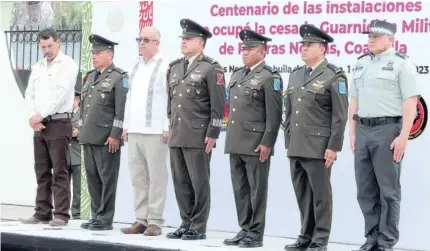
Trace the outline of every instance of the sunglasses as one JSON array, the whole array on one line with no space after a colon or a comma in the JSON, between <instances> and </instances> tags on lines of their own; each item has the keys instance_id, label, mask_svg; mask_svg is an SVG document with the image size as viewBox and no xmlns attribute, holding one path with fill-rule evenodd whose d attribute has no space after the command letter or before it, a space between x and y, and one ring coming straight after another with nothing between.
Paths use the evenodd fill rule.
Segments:
<instances>
[{"instance_id":1,"label":"sunglasses","mask_svg":"<svg viewBox=\"0 0 430 251\"><path fill-rule=\"evenodd\" d=\"M159 40L154 40L147 38L138 37L137 39L136 37L136 42L140 43L142 41L145 43L150 43L152 41L157 41Z\"/></svg>"}]
</instances>

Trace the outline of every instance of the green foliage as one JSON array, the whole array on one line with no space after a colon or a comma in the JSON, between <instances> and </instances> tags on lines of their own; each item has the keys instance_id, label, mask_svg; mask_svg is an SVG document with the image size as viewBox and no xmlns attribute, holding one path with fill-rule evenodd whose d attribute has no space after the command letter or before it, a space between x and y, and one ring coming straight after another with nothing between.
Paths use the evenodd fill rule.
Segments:
<instances>
[{"instance_id":1,"label":"green foliage","mask_svg":"<svg viewBox=\"0 0 430 251\"><path fill-rule=\"evenodd\" d=\"M61 2L61 6L59 10L55 11L54 24L53 22L54 27L72 27L81 26L82 24L82 6L83 2Z\"/></svg>"}]
</instances>

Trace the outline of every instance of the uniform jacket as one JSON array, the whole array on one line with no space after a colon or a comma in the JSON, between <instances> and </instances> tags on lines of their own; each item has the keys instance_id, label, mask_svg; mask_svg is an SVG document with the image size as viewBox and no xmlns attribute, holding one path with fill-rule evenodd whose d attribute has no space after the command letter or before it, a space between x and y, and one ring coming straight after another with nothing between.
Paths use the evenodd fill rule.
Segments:
<instances>
[{"instance_id":1,"label":"uniform jacket","mask_svg":"<svg viewBox=\"0 0 430 251\"><path fill-rule=\"evenodd\" d=\"M81 126L80 124L81 120L80 113L80 109L79 107L75 113L74 113L71 121L72 123L73 129L78 128L79 132L77 137L72 137L69 148L69 165L81 165L81 151L79 141L80 128Z\"/></svg>"},{"instance_id":2,"label":"uniform jacket","mask_svg":"<svg viewBox=\"0 0 430 251\"><path fill-rule=\"evenodd\" d=\"M128 74L120 68L116 68L114 64L112 64L103 71L94 83L94 78L96 73L95 69L89 72L81 92L82 99L81 104L81 112L82 126L79 139L80 144L85 144L104 145L109 137L120 139L122 134L126 97L128 90Z\"/></svg>"},{"instance_id":3,"label":"uniform jacket","mask_svg":"<svg viewBox=\"0 0 430 251\"><path fill-rule=\"evenodd\" d=\"M226 136L225 153L229 153L251 155L260 155L255 150L259 144L272 147L271 154L274 155L274 147L278 134L282 118L282 97L283 85L281 76L263 62L257 66L243 78L244 68L240 68L233 73L228 87L229 115Z\"/></svg>"},{"instance_id":4,"label":"uniform jacket","mask_svg":"<svg viewBox=\"0 0 430 251\"><path fill-rule=\"evenodd\" d=\"M348 113L348 88L346 76L342 70L331 64L325 59L309 76L305 76L305 65L290 73L285 108L285 146L288 151L288 157L300 157L320 159L324 159L326 149L337 151L341 151L343 144L344 134Z\"/></svg>"},{"instance_id":5,"label":"uniform jacket","mask_svg":"<svg viewBox=\"0 0 430 251\"><path fill-rule=\"evenodd\" d=\"M218 62L200 53L196 58L189 66L185 73L184 70L184 58L178 59L169 64L169 68L167 76L167 81L168 103L167 112L170 123L170 132L169 147L177 147L206 148L204 141L205 137L218 138L222 124L222 120L224 115L225 98L225 87L224 70Z\"/></svg>"}]
</instances>

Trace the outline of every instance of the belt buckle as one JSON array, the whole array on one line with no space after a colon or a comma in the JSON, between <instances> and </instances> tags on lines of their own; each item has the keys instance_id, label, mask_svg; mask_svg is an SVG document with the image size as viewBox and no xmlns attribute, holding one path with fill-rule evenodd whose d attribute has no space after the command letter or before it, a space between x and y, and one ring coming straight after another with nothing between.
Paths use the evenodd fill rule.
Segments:
<instances>
[{"instance_id":1,"label":"belt buckle","mask_svg":"<svg viewBox=\"0 0 430 251\"><path fill-rule=\"evenodd\" d=\"M381 117L377 119L377 123L378 125L382 125L386 124L387 121L385 117Z\"/></svg>"},{"instance_id":2,"label":"belt buckle","mask_svg":"<svg viewBox=\"0 0 430 251\"><path fill-rule=\"evenodd\" d=\"M369 126L370 124L370 120L365 118L359 118L361 123L364 125L365 125Z\"/></svg>"}]
</instances>

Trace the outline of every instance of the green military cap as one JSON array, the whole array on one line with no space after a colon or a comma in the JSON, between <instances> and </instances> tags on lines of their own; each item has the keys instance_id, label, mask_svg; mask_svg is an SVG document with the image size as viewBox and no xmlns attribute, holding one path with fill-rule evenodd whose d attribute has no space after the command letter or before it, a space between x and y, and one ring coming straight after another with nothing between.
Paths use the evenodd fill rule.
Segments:
<instances>
[{"instance_id":1,"label":"green military cap","mask_svg":"<svg viewBox=\"0 0 430 251\"><path fill-rule=\"evenodd\" d=\"M311 24L304 24L300 26L299 32L302 39L299 43L307 43L305 42L314 43L330 43L334 41L334 39L329 35L315 26Z\"/></svg>"},{"instance_id":2,"label":"green military cap","mask_svg":"<svg viewBox=\"0 0 430 251\"><path fill-rule=\"evenodd\" d=\"M92 45L91 51L93 52L106 50L110 49L113 50L114 46L117 45L118 45L118 43L111 41L99 35L95 34L91 34L89 37L89 40Z\"/></svg>"},{"instance_id":3,"label":"green military cap","mask_svg":"<svg viewBox=\"0 0 430 251\"><path fill-rule=\"evenodd\" d=\"M257 47L255 46L264 45L268 44L266 43L273 40L272 39L264 36L252 30L248 30L242 30L239 34L240 39L243 41L242 46L242 48Z\"/></svg>"},{"instance_id":4,"label":"green military cap","mask_svg":"<svg viewBox=\"0 0 430 251\"><path fill-rule=\"evenodd\" d=\"M179 37L187 38L196 37L200 37L204 39L205 40L212 37L212 33L199 24L192 20L188 19L182 19L180 22L183 32L181 36Z\"/></svg>"},{"instance_id":5,"label":"green military cap","mask_svg":"<svg viewBox=\"0 0 430 251\"><path fill-rule=\"evenodd\" d=\"M391 23L385 21L377 20L372 20L370 25L369 30L365 31L362 32L362 34L384 35L386 35L393 36L396 32L396 27Z\"/></svg>"}]
</instances>

